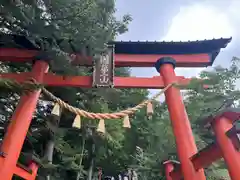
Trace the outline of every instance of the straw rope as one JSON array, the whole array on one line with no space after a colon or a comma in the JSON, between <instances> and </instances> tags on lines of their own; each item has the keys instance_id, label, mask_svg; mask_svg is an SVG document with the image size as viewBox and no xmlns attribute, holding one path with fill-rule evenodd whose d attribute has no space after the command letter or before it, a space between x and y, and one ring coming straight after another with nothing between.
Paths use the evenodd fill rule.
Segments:
<instances>
[{"instance_id":1,"label":"straw rope","mask_svg":"<svg viewBox=\"0 0 240 180\"><path fill-rule=\"evenodd\" d=\"M11 89L16 88L20 88L24 90L30 91L30 89L34 90L38 89L42 89L43 94L44 94L51 99L51 100L60 105L60 107L64 108L73 113L80 116L92 119L119 119L124 117L128 115L134 114L137 111L144 107L149 103L161 96L162 94L175 84L175 83L170 84L168 85L158 93L151 98L142 102L134 107L128 108L124 110L118 112L108 113L95 113L86 111L72 106L62 100L54 95L37 82L35 79L31 79L21 84L16 81L7 79L4 80L0 82L3 87L3 83L7 88Z\"/></svg>"}]
</instances>

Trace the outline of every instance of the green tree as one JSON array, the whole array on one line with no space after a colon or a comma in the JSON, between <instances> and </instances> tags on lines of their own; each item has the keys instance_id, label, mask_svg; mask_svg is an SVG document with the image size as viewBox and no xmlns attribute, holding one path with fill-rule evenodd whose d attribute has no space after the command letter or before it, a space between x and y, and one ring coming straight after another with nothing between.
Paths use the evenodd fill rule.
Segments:
<instances>
[{"instance_id":1,"label":"green tree","mask_svg":"<svg viewBox=\"0 0 240 180\"><path fill-rule=\"evenodd\" d=\"M31 1L21 0L19 1L1 1L0 6L1 13L0 20L0 31L10 34L24 35L37 47L48 52L51 56L53 60L51 63L51 71L58 74L71 75L89 75L92 68L74 67L69 64L69 54L78 52L83 55L93 55L103 51L107 42L113 40L117 34L127 31L127 25L131 19L128 15L124 16L121 21L114 18L115 4L113 0L107 0L103 1L95 0L75 0L67 1L59 0L55 1L41 0ZM89 121L88 119L84 119L84 127L81 131L72 130L71 125L74 115L64 111L61 117L59 128L52 137L51 132L55 127L51 126L49 113L52 107L50 106L43 106L40 102L36 112L37 113L29 133L28 138L24 146L23 151L35 151L40 157L44 158L45 147L48 142L49 137L54 139L54 151L53 164L51 168L52 179L75 179L80 171L82 176L89 167L87 162L91 156L89 146L95 137L88 133L89 127L96 127L96 122ZM108 95L104 91L93 89L85 90L77 88L51 88L50 90L56 95L74 106L92 111L100 111L107 107L107 103L98 99L104 99L103 97ZM10 116L17 103L19 97L16 93L1 92L3 104L3 112L6 114L7 120L3 125L7 124ZM30 65L8 64L2 64L2 71L7 72L17 72L30 70ZM6 39L1 38L2 41L9 46L19 47L19 44L13 44L14 40L9 37ZM39 178L44 177L49 173L49 166L44 166L40 170ZM129 74L123 69L118 71L124 75ZM85 166L79 165L81 158ZM86 148L82 147L85 140L86 142ZM113 94L118 92L115 90L110 90ZM111 143L113 141L108 138L107 142ZM116 103L113 106L117 107ZM106 142L106 139L101 140Z\"/></svg>"}]
</instances>

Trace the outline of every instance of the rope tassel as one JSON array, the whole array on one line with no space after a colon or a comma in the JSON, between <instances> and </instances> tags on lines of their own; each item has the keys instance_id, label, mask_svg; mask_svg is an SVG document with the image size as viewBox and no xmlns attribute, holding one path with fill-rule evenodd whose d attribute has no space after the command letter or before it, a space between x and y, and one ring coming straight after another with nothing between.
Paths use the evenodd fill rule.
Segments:
<instances>
[{"instance_id":1,"label":"rope tassel","mask_svg":"<svg viewBox=\"0 0 240 180\"><path fill-rule=\"evenodd\" d=\"M123 123L123 127L126 128L131 128L130 119L129 121L129 117L127 114L124 118Z\"/></svg>"},{"instance_id":2,"label":"rope tassel","mask_svg":"<svg viewBox=\"0 0 240 180\"><path fill-rule=\"evenodd\" d=\"M73 122L72 127L80 129L81 127L81 117L78 115L77 114Z\"/></svg>"},{"instance_id":3,"label":"rope tassel","mask_svg":"<svg viewBox=\"0 0 240 180\"><path fill-rule=\"evenodd\" d=\"M97 130L98 131L96 132L105 133L105 123L103 119L100 119Z\"/></svg>"},{"instance_id":4,"label":"rope tassel","mask_svg":"<svg viewBox=\"0 0 240 180\"><path fill-rule=\"evenodd\" d=\"M150 101L147 105L147 115L153 116L151 115L153 115L153 106L151 102Z\"/></svg>"},{"instance_id":5,"label":"rope tassel","mask_svg":"<svg viewBox=\"0 0 240 180\"><path fill-rule=\"evenodd\" d=\"M55 104L52 110L51 114L56 116L60 116L61 111L60 113L60 107L58 103L55 103Z\"/></svg>"}]
</instances>

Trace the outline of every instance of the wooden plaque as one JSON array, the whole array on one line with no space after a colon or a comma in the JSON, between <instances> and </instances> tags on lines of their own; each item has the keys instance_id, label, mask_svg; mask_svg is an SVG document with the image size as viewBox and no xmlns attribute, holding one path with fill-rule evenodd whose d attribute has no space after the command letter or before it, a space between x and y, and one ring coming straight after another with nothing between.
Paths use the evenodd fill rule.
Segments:
<instances>
[{"instance_id":1,"label":"wooden plaque","mask_svg":"<svg viewBox=\"0 0 240 180\"><path fill-rule=\"evenodd\" d=\"M93 87L111 87L111 89L114 85L113 81L114 75L114 46L108 46L107 50L104 54L103 52L98 59L94 61L93 78Z\"/></svg>"}]
</instances>

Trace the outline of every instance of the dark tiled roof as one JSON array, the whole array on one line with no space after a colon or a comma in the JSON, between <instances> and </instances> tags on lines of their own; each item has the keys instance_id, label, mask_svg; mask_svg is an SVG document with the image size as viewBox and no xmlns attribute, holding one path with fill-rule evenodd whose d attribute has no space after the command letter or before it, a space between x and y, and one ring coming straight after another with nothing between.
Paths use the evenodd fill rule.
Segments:
<instances>
[{"instance_id":1,"label":"dark tiled roof","mask_svg":"<svg viewBox=\"0 0 240 180\"><path fill-rule=\"evenodd\" d=\"M200 41L172 42L174 41L170 42L161 41L163 42L151 41L120 41L111 42L110 44L114 44L115 46L115 53L120 54L187 54L210 53L218 51L222 48L225 48L232 38L223 38L219 39L205 40Z\"/></svg>"},{"instance_id":2,"label":"dark tiled roof","mask_svg":"<svg viewBox=\"0 0 240 180\"><path fill-rule=\"evenodd\" d=\"M24 36L15 35L11 34L4 34L0 33L0 49L1 47L10 48L20 48L33 50L37 50L38 48L30 41Z\"/></svg>"},{"instance_id":3,"label":"dark tiled roof","mask_svg":"<svg viewBox=\"0 0 240 180\"><path fill-rule=\"evenodd\" d=\"M163 42L151 41L119 41L112 42L109 44L114 44L115 46L115 53L118 54L172 54L193 54L206 53L210 55L211 55L211 62L212 64L219 52L220 52L221 48L225 48L232 39L233 38L219 38L221 39L203 40L199 41L173 42L174 41L170 42L161 41Z\"/></svg>"}]
</instances>

